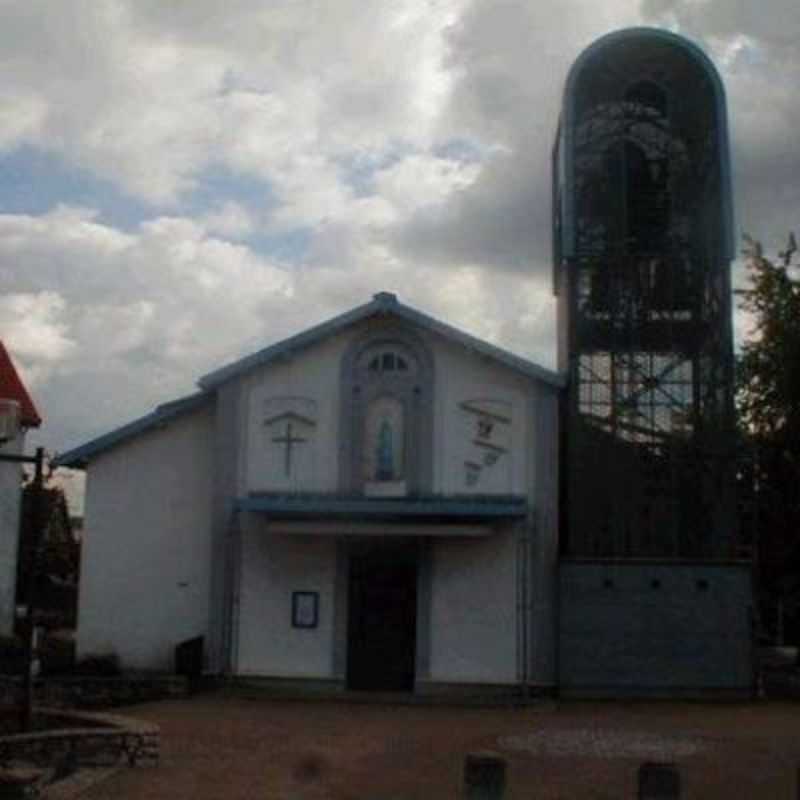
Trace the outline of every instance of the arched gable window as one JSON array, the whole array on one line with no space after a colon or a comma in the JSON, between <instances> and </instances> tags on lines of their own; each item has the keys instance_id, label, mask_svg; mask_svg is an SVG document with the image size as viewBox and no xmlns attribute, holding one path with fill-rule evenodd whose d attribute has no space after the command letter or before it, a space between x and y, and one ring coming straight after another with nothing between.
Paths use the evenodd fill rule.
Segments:
<instances>
[{"instance_id":1,"label":"arched gable window","mask_svg":"<svg viewBox=\"0 0 800 800\"><path fill-rule=\"evenodd\" d=\"M431 447L433 378L432 363L428 349L412 330L387 326L357 339L346 352L342 364L342 391L340 481L343 490L382 494L403 495L431 489Z\"/></svg>"},{"instance_id":2,"label":"arched gable window","mask_svg":"<svg viewBox=\"0 0 800 800\"><path fill-rule=\"evenodd\" d=\"M371 357L368 364L368 370L372 373L386 373L390 372L405 373L409 373L409 362L408 357L391 348L385 348L379 353Z\"/></svg>"},{"instance_id":3,"label":"arched gable window","mask_svg":"<svg viewBox=\"0 0 800 800\"><path fill-rule=\"evenodd\" d=\"M359 368L368 372L371 378L380 375L393 373L400 377L412 377L416 372L416 360L408 348L398 343L388 342L368 347L359 359Z\"/></svg>"}]
</instances>

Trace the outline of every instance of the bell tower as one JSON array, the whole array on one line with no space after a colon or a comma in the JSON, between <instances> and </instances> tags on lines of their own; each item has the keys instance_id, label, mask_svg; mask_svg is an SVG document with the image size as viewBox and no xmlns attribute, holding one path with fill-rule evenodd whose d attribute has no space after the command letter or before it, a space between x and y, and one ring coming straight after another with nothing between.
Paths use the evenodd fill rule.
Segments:
<instances>
[{"instance_id":1,"label":"bell tower","mask_svg":"<svg viewBox=\"0 0 800 800\"><path fill-rule=\"evenodd\" d=\"M562 481L563 553L578 557L703 559L727 557L735 526L732 488L733 374L730 273L733 243L729 151L724 90L715 68L701 50L683 38L661 30L631 29L604 36L579 57L568 77L560 126L554 152L554 201L555 283L559 312L559 367L570 376L562 414L565 452Z\"/></svg>"}]
</instances>

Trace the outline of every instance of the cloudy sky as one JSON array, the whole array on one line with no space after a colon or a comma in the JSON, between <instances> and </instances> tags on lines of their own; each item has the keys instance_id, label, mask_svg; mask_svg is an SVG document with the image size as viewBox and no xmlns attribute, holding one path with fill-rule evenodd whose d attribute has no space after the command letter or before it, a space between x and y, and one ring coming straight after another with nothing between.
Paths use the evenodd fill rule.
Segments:
<instances>
[{"instance_id":1,"label":"cloudy sky","mask_svg":"<svg viewBox=\"0 0 800 800\"><path fill-rule=\"evenodd\" d=\"M192 389L198 375L369 299L376 290L396 291L403 301L550 367L554 365L554 320L549 281L549 154L566 70L585 45L611 29L639 24L660 25L690 36L711 54L726 81L731 117L738 227L776 246L800 218L798 131L800 127L800 4L795 0L422 0L173 0L0 0L0 333L27 379L46 421L36 440L62 451Z\"/></svg>"}]
</instances>

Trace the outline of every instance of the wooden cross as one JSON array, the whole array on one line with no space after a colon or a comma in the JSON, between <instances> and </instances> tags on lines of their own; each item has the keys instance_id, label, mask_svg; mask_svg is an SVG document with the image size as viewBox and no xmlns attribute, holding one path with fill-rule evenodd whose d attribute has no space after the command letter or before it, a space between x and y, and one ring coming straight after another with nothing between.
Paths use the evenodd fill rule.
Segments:
<instances>
[{"instance_id":1,"label":"wooden cross","mask_svg":"<svg viewBox=\"0 0 800 800\"><path fill-rule=\"evenodd\" d=\"M308 440L301 437L293 437L292 432L292 422L287 422L286 432L284 436L273 437L272 441L276 443L285 444L285 474L287 477L291 475L291 461L293 445L304 443Z\"/></svg>"}]
</instances>

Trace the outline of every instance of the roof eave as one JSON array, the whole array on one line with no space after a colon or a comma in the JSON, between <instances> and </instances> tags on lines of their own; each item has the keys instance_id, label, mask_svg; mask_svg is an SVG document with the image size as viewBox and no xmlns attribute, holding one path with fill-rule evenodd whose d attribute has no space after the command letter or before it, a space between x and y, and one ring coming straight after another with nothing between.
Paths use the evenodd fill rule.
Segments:
<instances>
[{"instance_id":1,"label":"roof eave","mask_svg":"<svg viewBox=\"0 0 800 800\"><path fill-rule=\"evenodd\" d=\"M566 376L550 370L477 338L398 301L393 294L383 292L375 295L373 300L311 328L202 376L197 385L207 392L256 368L267 365L278 359L291 356L338 332L371 316L381 314L393 315L426 329L487 357L498 361L517 372L560 389L566 387Z\"/></svg>"},{"instance_id":2,"label":"roof eave","mask_svg":"<svg viewBox=\"0 0 800 800\"><path fill-rule=\"evenodd\" d=\"M174 419L199 407L213 396L202 392L160 405L153 411L137 419L57 456L52 462L55 467L66 467L76 469L85 469L92 458L113 448L141 433L163 427Z\"/></svg>"}]
</instances>

